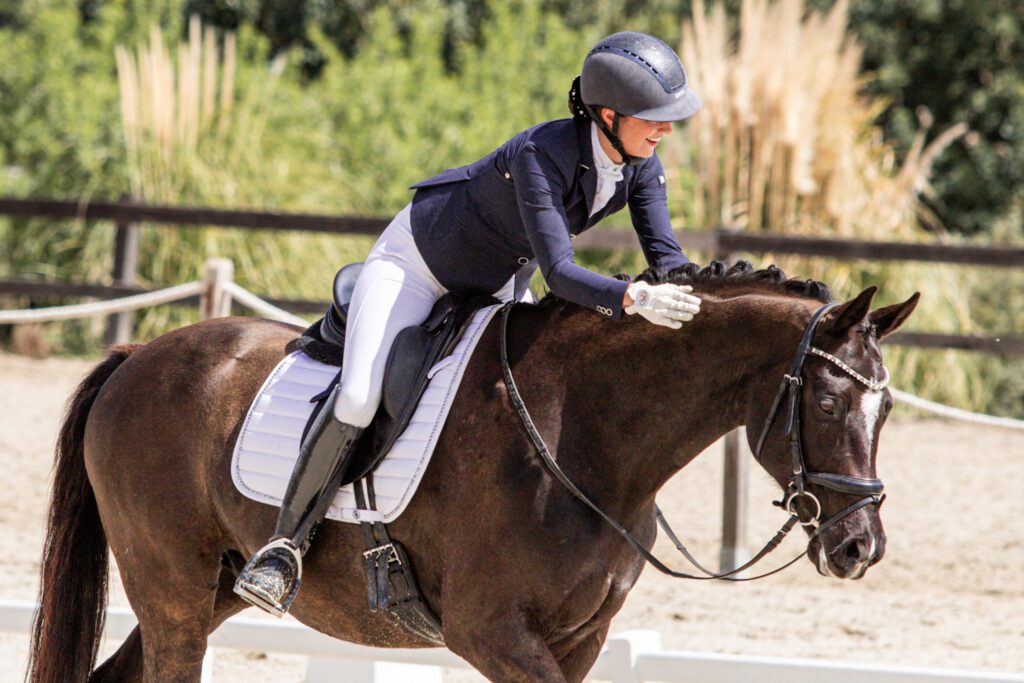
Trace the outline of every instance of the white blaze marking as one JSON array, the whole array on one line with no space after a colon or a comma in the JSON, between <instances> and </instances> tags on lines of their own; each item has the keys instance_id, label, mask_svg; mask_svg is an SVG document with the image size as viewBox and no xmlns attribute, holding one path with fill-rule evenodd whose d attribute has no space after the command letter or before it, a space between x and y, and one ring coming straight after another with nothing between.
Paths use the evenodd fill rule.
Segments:
<instances>
[{"instance_id":1,"label":"white blaze marking","mask_svg":"<svg viewBox=\"0 0 1024 683\"><path fill-rule=\"evenodd\" d=\"M861 396L861 411L864 416L866 432L868 444L868 453L872 453L875 427L878 421L881 411L882 403L884 395L884 391L865 391Z\"/></svg>"}]
</instances>

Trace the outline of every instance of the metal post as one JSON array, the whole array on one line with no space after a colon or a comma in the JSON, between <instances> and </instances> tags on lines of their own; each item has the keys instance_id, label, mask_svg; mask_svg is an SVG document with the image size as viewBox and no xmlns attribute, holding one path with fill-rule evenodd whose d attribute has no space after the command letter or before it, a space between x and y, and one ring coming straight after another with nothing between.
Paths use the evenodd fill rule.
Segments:
<instances>
[{"instance_id":1,"label":"metal post","mask_svg":"<svg viewBox=\"0 0 1024 683\"><path fill-rule=\"evenodd\" d=\"M138 265L140 233L138 224L119 220L116 224L112 278L114 285L126 286L135 285ZM109 316L107 330L105 336L105 345L110 346L131 342L134 313L130 311Z\"/></svg>"},{"instance_id":2,"label":"metal post","mask_svg":"<svg viewBox=\"0 0 1024 683\"><path fill-rule=\"evenodd\" d=\"M219 258L212 258L206 262L204 282L205 288L200 299L200 320L206 320L230 315L231 309L231 298L230 293L226 291L223 285L233 280L233 264L229 259Z\"/></svg>"}]
</instances>

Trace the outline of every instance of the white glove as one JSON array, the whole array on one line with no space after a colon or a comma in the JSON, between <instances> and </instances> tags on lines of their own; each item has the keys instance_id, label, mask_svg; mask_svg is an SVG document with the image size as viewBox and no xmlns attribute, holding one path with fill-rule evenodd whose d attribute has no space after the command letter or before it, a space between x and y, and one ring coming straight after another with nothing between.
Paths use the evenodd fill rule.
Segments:
<instances>
[{"instance_id":1,"label":"white glove","mask_svg":"<svg viewBox=\"0 0 1024 683\"><path fill-rule=\"evenodd\" d=\"M692 287L669 284L652 285L637 280L627 287L627 292L635 303L623 309L628 314L639 314L652 323L677 329L686 321L692 320L693 316L699 312L701 300L697 297L690 294Z\"/></svg>"}]
</instances>

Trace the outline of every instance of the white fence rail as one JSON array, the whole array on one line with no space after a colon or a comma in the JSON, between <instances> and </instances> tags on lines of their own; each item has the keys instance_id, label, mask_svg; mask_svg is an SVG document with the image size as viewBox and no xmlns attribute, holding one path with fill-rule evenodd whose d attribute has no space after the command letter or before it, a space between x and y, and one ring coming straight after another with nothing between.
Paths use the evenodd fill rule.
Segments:
<instances>
[{"instance_id":1,"label":"white fence rail","mask_svg":"<svg viewBox=\"0 0 1024 683\"><path fill-rule=\"evenodd\" d=\"M899 683L1024 683L1024 675L874 665L842 662L728 655L662 650L660 634L653 631L629 631L609 638L588 678L619 683L665 682L674 683ZM442 681L441 668L472 669L467 662L446 649L386 649L365 647L333 639L290 620L283 623L237 617L226 622L209 637L210 653L218 649L254 650L308 656L305 683L324 683L341 680L351 683L417 683ZM36 605L26 602L0 602L0 632L28 633ZM136 624L130 610L112 608L108 609L105 637L117 641L124 639ZM212 658L208 656L204 669L204 683L213 683Z\"/></svg>"}]
</instances>

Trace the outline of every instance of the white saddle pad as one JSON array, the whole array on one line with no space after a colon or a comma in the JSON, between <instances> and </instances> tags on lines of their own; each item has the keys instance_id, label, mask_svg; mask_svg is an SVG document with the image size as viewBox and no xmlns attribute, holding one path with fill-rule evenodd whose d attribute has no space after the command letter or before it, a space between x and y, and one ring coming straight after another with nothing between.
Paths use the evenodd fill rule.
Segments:
<instances>
[{"instance_id":1,"label":"white saddle pad","mask_svg":"<svg viewBox=\"0 0 1024 683\"><path fill-rule=\"evenodd\" d=\"M298 351L283 359L265 381L249 410L234 449L231 467L233 480L238 490L248 498L279 507L298 454L302 432L314 406L308 399L322 391L337 373L338 368L320 363ZM409 424L373 474L377 508L385 522L391 522L403 512L416 489L427 466L473 350L500 305L477 310L450 356L440 361L429 372L430 380ZM379 515L358 511L352 485L338 489L327 514L328 518L351 523L379 519Z\"/></svg>"}]
</instances>

